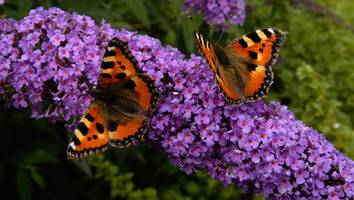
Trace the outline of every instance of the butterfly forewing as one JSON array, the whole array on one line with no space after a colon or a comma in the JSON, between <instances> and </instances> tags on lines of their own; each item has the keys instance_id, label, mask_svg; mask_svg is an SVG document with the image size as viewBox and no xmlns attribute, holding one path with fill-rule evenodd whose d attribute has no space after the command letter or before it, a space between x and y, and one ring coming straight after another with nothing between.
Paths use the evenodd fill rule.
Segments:
<instances>
[{"instance_id":1,"label":"butterfly forewing","mask_svg":"<svg viewBox=\"0 0 354 200\"><path fill-rule=\"evenodd\" d=\"M81 119L78 126L75 130L71 141L69 144L67 151L68 158L73 159L79 159L102 152L107 148L108 142L108 131L105 127L105 120L99 105L94 101L89 107L86 112Z\"/></svg>"},{"instance_id":2,"label":"butterfly forewing","mask_svg":"<svg viewBox=\"0 0 354 200\"><path fill-rule=\"evenodd\" d=\"M228 48L232 48L238 55L245 59L250 61L250 63L258 65L271 65L275 62L278 57L279 47L283 43L284 39L285 33L273 28L264 29L255 31L256 32L249 33L241 37L228 45Z\"/></svg>"},{"instance_id":3,"label":"butterfly forewing","mask_svg":"<svg viewBox=\"0 0 354 200\"><path fill-rule=\"evenodd\" d=\"M213 49L209 41L204 38L200 33L194 32L196 33L194 33L197 44L199 48L203 53L206 58L209 65L214 73L217 73L217 66L215 54L214 55Z\"/></svg>"},{"instance_id":4,"label":"butterfly forewing","mask_svg":"<svg viewBox=\"0 0 354 200\"><path fill-rule=\"evenodd\" d=\"M129 52L127 43L121 41L117 39L112 39L109 43L105 53L103 59L99 76L99 83L102 87L106 87L114 84L118 84L122 82L127 80L138 72L139 68L136 66L138 65L136 59L132 56L130 50Z\"/></svg>"}]
</instances>

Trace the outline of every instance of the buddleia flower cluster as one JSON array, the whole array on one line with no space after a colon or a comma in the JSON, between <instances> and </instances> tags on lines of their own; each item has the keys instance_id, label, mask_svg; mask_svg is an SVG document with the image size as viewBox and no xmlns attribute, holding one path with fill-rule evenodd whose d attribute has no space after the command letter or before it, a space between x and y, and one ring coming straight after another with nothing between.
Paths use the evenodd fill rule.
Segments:
<instances>
[{"instance_id":1,"label":"buddleia flower cluster","mask_svg":"<svg viewBox=\"0 0 354 200\"><path fill-rule=\"evenodd\" d=\"M186 11L193 11L200 14L203 14L207 23L213 25L218 29L225 29L229 25L242 25L245 19L245 4L244 0L184 0L184 7Z\"/></svg>"},{"instance_id":2,"label":"buddleia flower cluster","mask_svg":"<svg viewBox=\"0 0 354 200\"><path fill-rule=\"evenodd\" d=\"M0 93L4 98L6 104L11 104L17 108L22 108L31 107L32 111L32 117L37 118L41 118L46 117L53 121L62 120L68 121L84 111L90 103L92 99L89 93L89 88L96 84L100 64L104 49L107 44L108 37L114 33L111 29L107 30L105 25L98 27L90 17L82 16L74 13L69 15L60 9L52 8L45 10L42 7L31 11L27 17L20 21L10 20L0 20L1 33L0 38ZM102 41L98 45L97 41Z\"/></svg>"},{"instance_id":3,"label":"buddleia flower cluster","mask_svg":"<svg viewBox=\"0 0 354 200\"><path fill-rule=\"evenodd\" d=\"M155 80L160 96L160 101L156 112L152 118L146 142L152 146L160 149L167 154L172 164L189 175L200 169L225 185L235 184L245 190L259 193L267 199L352 199L354 195L354 162L340 152L318 132L299 121L287 107L275 102L265 104L262 100L237 107L229 106L220 91L209 67L201 57L193 55L188 58L177 49L170 46L163 46L159 40L139 33L113 29L105 21L98 25L89 17L63 11L57 8L44 9L39 8L31 11L27 17L19 21L8 19L0 21L0 92L2 101L17 108L30 108L33 112L33 117L67 121L69 119L82 114L92 100L90 89L96 85L98 73L104 50L110 39L116 37L128 43L130 49L144 71Z\"/></svg>"}]
</instances>

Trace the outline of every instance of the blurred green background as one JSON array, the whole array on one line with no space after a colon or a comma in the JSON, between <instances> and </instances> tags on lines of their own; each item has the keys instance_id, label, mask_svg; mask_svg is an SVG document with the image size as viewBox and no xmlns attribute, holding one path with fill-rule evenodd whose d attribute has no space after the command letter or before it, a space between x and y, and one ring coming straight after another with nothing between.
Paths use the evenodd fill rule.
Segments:
<instances>
[{"instance_id":1,"label":"blurred green background","mask_svg":"<svg viewBox=\"0 0 354 200\"><path fill-rule=\"evenodd\" d=\"M201 171L191 175L187 175L170 165L167 156L156 150L143 146L131 149L110 149L105 154L82 162L70 161L66 159L66 148L70 134L66 130L63 123L52 124L46 120L31 120L29 110L17 110L0 106L0 180L2 196L9 195L15 199L127 199L132 200L153 199L182 200L189 199L263 199L258 196L238 190L236 186L225 186L213 180ZM274 68L275 74L275 82L266 101L275 100L289 106L296 114L297 118L324 134L341 151L351 158L354 159L354 11L354 1L350 0L247 0L246 20L243 26L234 26L225 32L220 41L223 44L239 35L264 27L275 27L290 32L285 45L280 52L280 59ZM165 44L177 47L188 56L194 49L192 30L200 30L216 41L222 34L203 22L203 16L192 14L194 20L192 23L183 11L183 0L177 0L8 0L4 6L0 7L0 15L20 19L27 15L28 11L39 6L49 7L56 6L68 11L72 11L91 16L99 22L102 18L117 28L125 28L158 38Z\"/></svg>"}]
</instances>

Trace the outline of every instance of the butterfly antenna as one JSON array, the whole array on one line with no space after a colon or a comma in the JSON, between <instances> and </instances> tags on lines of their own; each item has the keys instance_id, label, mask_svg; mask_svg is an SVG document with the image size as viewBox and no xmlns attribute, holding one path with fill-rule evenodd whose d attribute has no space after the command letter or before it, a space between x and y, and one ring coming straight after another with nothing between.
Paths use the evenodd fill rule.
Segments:
<instances>
[{"instance_id":1,"label":"butterfly antenna","mask_svg":"<svg viewBox=\"0 0 354 200\"><path fill-rule=\"evenodd\" d=\"M195 73L198 73L200 68L200 66L202 62L202 61L201 59L198 65L197 65L193 71ZM194 18L193 20L192 16L189 15L187 16L190 21L194 23L195 23ZM187 74L186 79L188 79L193 73L188 73L188 76ZM196 33L196 30L194 30L193 33L193 35L195 31Z\"/></svg>"},{"instance_id":2,"label":"butterfly antenna","mask_svg":"<svg viewBox=\"0 0 354 200\"><path fill-rule=\"evenodd\" d=\"M206 33L208 33L208 31L207 30L200 26L199 29L200 27L200 32L204 34L205 35L210 35ZM188 18L191 22L192 23L194 23L196 25L197 22L192 18L193 17L189 15L187 16ZM194 32L197 32L197 30L194 30Z\"/></svg>"},{"instance_id":3,"label":"butterfly antenna","mask_svg":"<svg viewBox=\"0 0 354 200\"><path fill-rule=\"evenodd\" d=\"M200 72L202 63L205 58L202 56L201 56L202 58L196 66L193 71L195 73L199 73ZM205 35L210 35L206 33L208 32L200 26L200 32L204 34ZM192 16L188 15L188 18L191 22L196 23L194 19L193 20ZM186 77L186 79L187 79L194 73L189 73ZM194 30L194 33L198 31ZM199 49L197 46L196 49Z\"/></svg>"},{"instance_id":4,"label":"butterfly antenna","mask_svg":"<svg viewBox=\"0 0 354 200\"><path fill-rule=\"evenodd\" d=\"M222 32L218 40L216 41L219 42L226 31L229 27L230 23L226 23L222 28ZM230 15L231 19L233 16L234 15ZM225 15L224 13L225 18L227 18Z\"/></svg>"},{"instance_id":5,"label":"butterfly antenna","mask_svg":"<svg viewBox=\"0 0 354 200\"><path fill-rule=\"evenodd\" d=\"M220 41L223 36L225 32L224 28L223 30L217 41L217 43Z\"/></svg>"}]
</instances>

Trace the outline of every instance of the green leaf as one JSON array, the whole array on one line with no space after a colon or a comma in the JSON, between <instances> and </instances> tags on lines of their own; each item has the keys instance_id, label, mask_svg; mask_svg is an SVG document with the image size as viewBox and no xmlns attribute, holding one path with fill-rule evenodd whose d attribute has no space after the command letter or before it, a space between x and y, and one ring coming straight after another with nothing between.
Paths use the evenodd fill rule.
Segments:
<instances>
[{"instance_id":1,"label":"green leaf","mask_svg":"<svg viewBox=\"0 0 354 200\"><path fill-rule=\"evenodd\" d=\"M166 36L165 36L164 40L167 44L174 45L174 46L178 43L176 42L177 40L176 32L172 30L167 30Z\"/></svg>"},{"instance_id":2,"label":"green leaf","mask_svg":"<svg viewBox=\"0 0 354 200\"><path fill-rule=\"evenodd\" d=\"M147 10L143 1L144 0L123 0L124 2L129 8L132 12L143 24L146 28L150 28L150 22Z\"/></svg>"},{"instance_id":3,"label":"green leaf","mask_svg":"<svg viewBox=\"0 0 354 200\"><path fill-rule=\"evenodd\" d=\"M158 7L157 6L157 5L152 2L148 1L146 1L146 4L149 9L149 11L152 17L159 25L160 27L166 31L177 31L175 30L174 30L171 23L168 18L167 19L163 12L162 14Z\"/></svg>"},{"instance_id":4,"label":"green leaf","mask_svg":"<svg viewBox=\"0 0 354 200\"><path fill-rule=\"evenodd\" d=\"M32 169L29 171L32 179L40 188L44 189L45 187L45 183L42 175L39 173L38 172L36 169Z\"/></svg>"},{"instance_id":5,"label":"green leaf","mask_svg":"<svg viewBox=\"0 0 354 200\"><path fill-rule=\"evenodd\" d=\"M186 189L188 193L188 194L197 195L200 193L200 189L197 183L193 181L189 181L185 184L187 185Z\"/></svg>"},{"instance_id":6,"label":"green leaf","mask_svg":"<svg viewBox=\"0 0 354 200\"><path fill-rule=\"evenodd\" d=\"M102 19L104 19L111 23L111 25L115 25L115 22L119 21L121 14L120 12L115 12L111 10L108 10L107 3L106 1L88 0L82 1L74 0L52 0L55 1L55 6L59 7L67 11L80 13L91 17L98 21ZM52 7L53 5L52 6L48 6L48 7Z\"/></svg>"},{"instance_id":7,"label":"green leaf","mask_svg":"<svg viewBox=\"0 0 354 200\"><path fill-rule=\"evenodd\" d=\"M89 165L86 161L82 161L72 160L73 163L83 172L89 177L92 177L92 172Z\"/></svg>"},{"instance_id":8,"label":"green leaf","mask_svg":"<svg viewBox=\"0 0 354 200\"><path fill-rule=\"evenodd\" d=\"M194 47L195 45L193 32L198 30L202 24L203 22L202 18L201 17L197 15L193 15L190 19L188 16L183 17L182 23L183 31L183 35L186 49L190 52L194 52Z\"/></svg>"},{"instance_id":9,"label":"green leaf","mask_svg":"<svg viewBox=\"0 0 354 200\"><path fill-rule=\"evenodd\" d=\"M157 193L156 189L155 189L151 187L144 189L144 195L146 199L158 199L157 194Z\"/></svg>"},{"instance_id":10,"label":"green leaf","mask_svg":"<svg viewBox=\"0 0 354 200\"><path fill-rule=\"evenodd\" d=\"M47 151L43 150L39 149L41 150L36 150L32 152L28 155L25 158L24 163L29 164L35 164L44 163L57 162L57 158L52 154Z\"/></svg>"},{"instance_id":11,"label":"green leaf","mask_svg":"<svg viewBox=\"0 0 354 200\"><path fill-rule=\"evenodd\" d=\"M28 176L25 171L22 167L19 167L17 173L17 188L19 196L21 200L30 200L32 197L32 192L31 183L28 177Z\"/></svg>"},{"instance_id":12,"label":"green leaf","mask_svg":"<svg viewBox=\"0 0 354 200\"><path fill-rule=\"evenodd\" d=\"M25 13L27 13L30 9L31 8L33 3L32 0L18 0L18 5L20 12Z\"/></svg>"}]
</instances>

